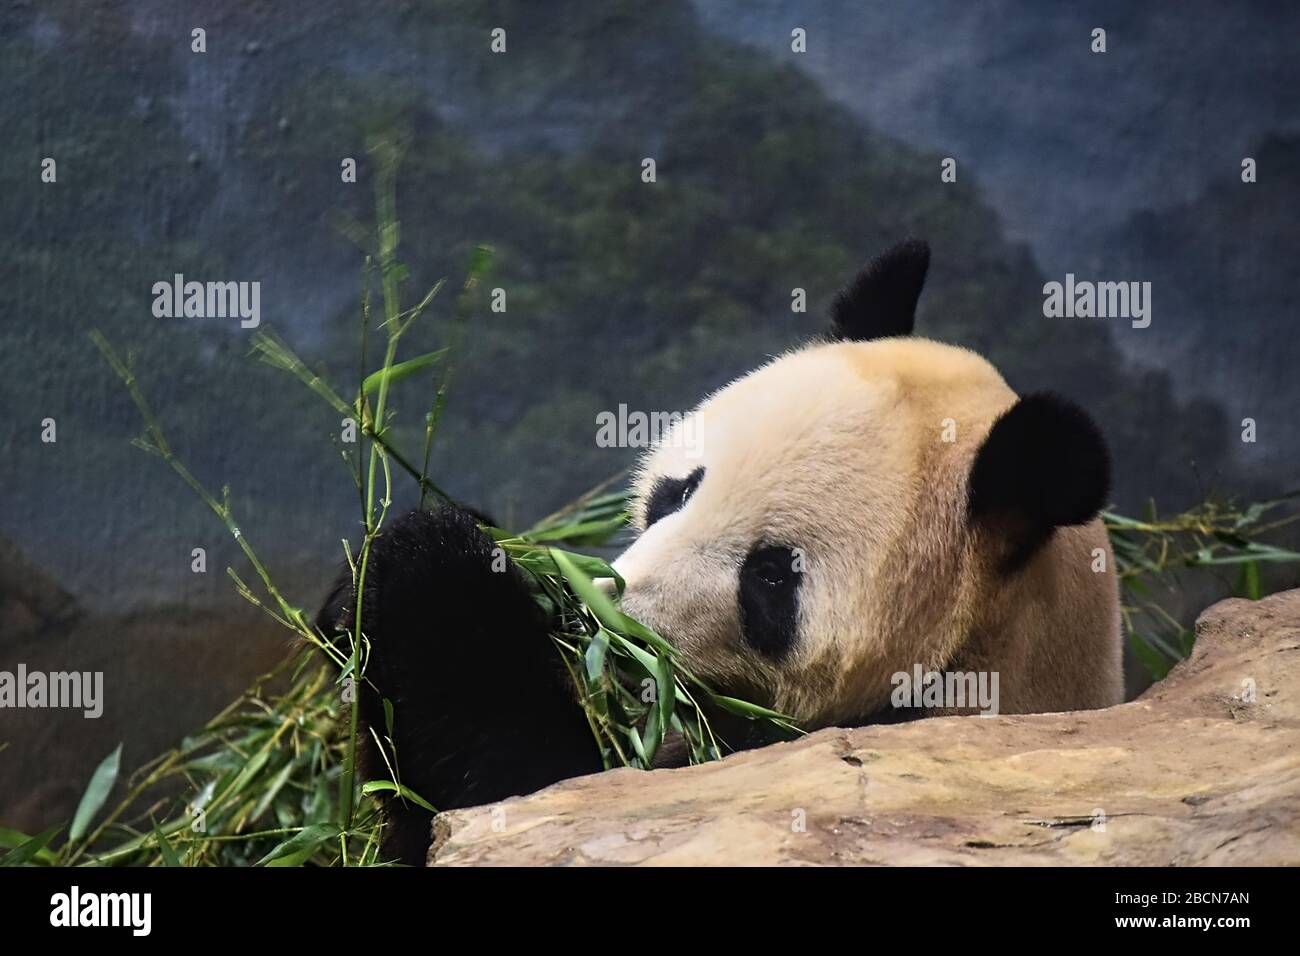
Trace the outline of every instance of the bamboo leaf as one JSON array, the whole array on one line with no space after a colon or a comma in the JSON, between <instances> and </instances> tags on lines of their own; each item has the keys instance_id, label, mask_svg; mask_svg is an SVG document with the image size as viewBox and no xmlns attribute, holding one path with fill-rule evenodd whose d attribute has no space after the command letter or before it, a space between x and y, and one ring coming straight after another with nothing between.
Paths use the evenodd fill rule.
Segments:
<instances>
[{"instance_id":1,"label":"bamboo leaf","mask_svg":"<svg viewBox=\"0 0 1300 956\"><path fill-rule=\"evenodd\" d=\"M588 680L597 681L603 671L607 650L609 646L609 633L602 628L591 641L584 655L584 663Z\"/></svg>"},{"instance_id":2,"label":"bamboo leaf","mask_svg":"<svg viewBox=\"0 0 1300 956\"><path fill-rule=\"evenodd\" d=\"M20 831L0 826L0 848L7 849L13 849L28 842L33 838ZM50 850L41 848L34 857L45 863L52 864L56 862L57 856Z\"/></svg>"},{"instance_id":3,"label":"bamboo leaf","mask_svg":"<svg viewBox=\"0 0 1300 956\"><path fill-rule=\"evenodd\" d=\"M289 839L281 843L254 864L260 866L296 866L301 864L321 845L338 837L343 831L335 824L317 824L306 827Z\"/></svg>"},{"instance_id":4,"label":"bamboo leaf","mask_svg":"<svg viewBox=\"0 0 1300 956\"><path fill-rule=\"evenodd\" d=\"M181 867L181 863L176 853L155 821L153 824L153 831L158 843L159 849L164 861L164 865L168 867Z\"/></svg>"},{"instance_id":5,"label":"bamboo leaf","mask_svg":"<svg viewBox=\"0 0 1300 956\"><path fill-rule=\"evenodd\" d=\"M625 516L614 517L568 524L529 533L525 536L529 541L542 542L565 542L572 545L594 547L603 544L625 527L628 521Z\"/></svg>"},{"instance_id":6,"label":"bamboo leaf","mask_svg":"<svg viewBox=\"0 0 1300 956\"><path fill-rule=\"evenodd\" d=\"M1237 591L1242 596L1251 600L1260 600L1262 593L1259 562L1255 559L1242 564Z\"/></svg>"},{"instance_id":7,"label":"bamboo leaf","mask_svg":"<svg viewBox=\"0 0 1300 956\"><path fill-rule=\"evenodd\" d=\"M385 381L390 386L434 364L448 351L444 348L378 370L365 378L362 385L362 392L368 395L376 392Z\"/></svg>"},{"instance_id":8,"label":"bamboo leaf","mask_svg":"<svg viewBox=\"0 0 1300 956\"><path fill-rule=\"evenodd\" d=\"M1159 680L1166 676L1170 668L1170 663L1166 657L1156 650L1140 635L1135 632L1129 635L1129 643L1135 655L1146 668L1154 680Z\"/></svg>"},{"instance_id":9,"label":"bamboo leaf","mask_svg":"<svg viewBox=\"0 0 1300 956\"><path fill-rule=\"evenodd\" d=\"M63 825L58 825L20 843L0 858L0 867L21 866L36 858L45 863L50 864L54 862L54 856L46 848L55 835L63 829ZM16 831L6 831L12 833Z\"/></svg>"},{"instance_id":10,"label":"bamboo leaf","mask_svg":"<svg viewBox=\"0 0 1300 956\"><path fill-rule=\"evenodd\" d=\"M369 795L378 792L395 792L400 796L413 802L425 809L436 813L437 809L407 787L389 780L374 780L366 783L362 788L362 794Z\"/></svg>"},{"instance_id":11,"label":"bamboo leaf","mask_svg":"<svg viewBox=\"0 0 1300 956\"><path fill-rule=\"evenodd\" d=\"M75 812L68 839L70 843L75 843L85 834L95 815L104 804L118 776L123 745L119 744L117 748L96 768Z\"/></svg>"}]
</instances>

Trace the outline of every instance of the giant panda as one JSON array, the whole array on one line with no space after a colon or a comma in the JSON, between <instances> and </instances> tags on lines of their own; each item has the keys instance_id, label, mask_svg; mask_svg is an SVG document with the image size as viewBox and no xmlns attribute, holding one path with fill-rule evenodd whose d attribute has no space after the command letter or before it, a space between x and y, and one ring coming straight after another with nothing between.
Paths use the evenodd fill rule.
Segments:
<instances>
[{"instance_id":1,"label":"giant panda","mask_svg":"<svg viewBox=\"0 0 1300 956\"><path fill-rule=\"evenodd\" d=\"M672 642L688 666L719 690L783 711L807 729L895 719L892 676L915 669L998 673L1001 713L1098 709L1122 700L1122 670L1118 589L1106 532L1097 516L1109 492L1109 458L1100 430L1079 407L1051 393L1016 395L990 363L969 350L911 336L914 313L931 258L926 243L909 239L874 259L833 302L831 333L784 354L710 395L647 453L633 480L633 522L640 536L613 565L626 583L622 608ZM383 728L382 698L393 704L394 741L403 783L441 810L487 803L603 767L574 688L548 635L550 625L517 568L494 569L493 546L476 513L446 506L405 515L375 539L362 608L362 629L372 643L361 704L363 720ZM389 806L384 852L405 863L422 863L430 842L430 814L395 798ZM352 623L351 575L341 575L319 618L323 630ZM464 678L471 673L490 673L491 689ZM732 745L759 745L740 730Z\"/></svg>"}]
</instances>

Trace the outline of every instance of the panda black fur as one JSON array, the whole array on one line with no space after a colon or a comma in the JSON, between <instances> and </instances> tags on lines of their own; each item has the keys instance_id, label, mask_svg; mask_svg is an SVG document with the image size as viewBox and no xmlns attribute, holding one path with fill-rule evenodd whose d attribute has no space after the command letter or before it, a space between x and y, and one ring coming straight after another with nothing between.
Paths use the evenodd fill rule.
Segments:
<instances>
[{"instance_id":1,"label":"panda black fur","mask_svg":"<svg viewBox=\"0 0 1300 956\"><path fill-rule=\"evenodd\" d=\"M891 719L889 674L913 668L1000 671L1004 713L1078 709L1116 704L1122 693L1118 591L1105 532L1096 516L1109 494L1109 459L1099 430L1081 409L1050 393L1016 397L987 362L968 351L909 337L929 261L928 246L908 240L873 260L834 302L828 340L788 353L717 392L692 413L701 428L666 436L645 458L634 485L639 540L614 564L626 581L624 608L672 642L696 672L727 692L789 712L807 728ZM441 810L483 804L603 768L591 731L549 635L550 625L517 569L493 570L493 545L471 512L446 507L404 515L379 535L372 552L361 625L372 646L361 702L363 721L383 729L382 697L394 704L394 743L403 783ZM392 798L384 852L406 863L423 863L430 840L429 813ZM350 576L342 574L318 619L325 633L353 618ZM732 725L733 746L764 742ZM490 672L492 688L465 681L465 674ZM362 772L387 777L372 755Z\"/></svg>"}]
</instances>

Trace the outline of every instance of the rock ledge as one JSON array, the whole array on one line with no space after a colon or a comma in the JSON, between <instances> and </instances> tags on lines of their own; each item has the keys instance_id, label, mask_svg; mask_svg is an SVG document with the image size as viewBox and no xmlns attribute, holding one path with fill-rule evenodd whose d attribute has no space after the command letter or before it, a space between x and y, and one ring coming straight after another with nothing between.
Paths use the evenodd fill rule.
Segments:
<instances>
[{"instance_id":1,"label":"rock ledge","mask_svg":"<svg viewBox=\"0 0 1300 956\"><path fill-rule=\"evenodd\" d=\"M1198 621L1195 653L1140 698L1107 710L1024 716L941 718L849 730L831 729L703 766L650 772L620 770L566 781L527 797L441 815L435 819L430 865L553 865L598 864L722 865L822 864L1079 865L1300 865L1300 589L1256 601L1227 600L1210 607Z\"/></svg>"}]
</instances>

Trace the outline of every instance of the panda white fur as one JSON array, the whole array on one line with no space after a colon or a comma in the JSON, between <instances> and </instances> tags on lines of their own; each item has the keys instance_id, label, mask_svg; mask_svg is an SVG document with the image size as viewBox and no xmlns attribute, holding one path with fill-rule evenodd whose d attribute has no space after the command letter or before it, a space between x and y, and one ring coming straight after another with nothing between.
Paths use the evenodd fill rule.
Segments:
<instances>
[{"instance_id":1,"label":"panda white fur","mask_svg":"<svg viewBox=\"0 0 1300 956\"><path fill-rule=\"evenodd\" d=\"M893 675L915 669L998 673L1000 712L1021 713L1105 707L1123 697L1118 589L1106 533L1096 516L1109 494L1109 458L1097 428L1081 409L1052 394L1015 395L988 361L967 350L909 336L928 265L928 246L909 240L875 259L834 302L832 337L776 358L709 397L646 456L633 487L639 538L614 564L626 583L623 608L674 644L692 670L721 689L790 714L807 729L897 718L890 705ZM373 644L362 716L382 727L381 695L394 703L395 742L404 783L442 810L480 804L602 769L591 732L547 634L549 628L518 571L492 572L492 545L471 513L447 507L407 515L376 540L363 609L363 628ZM422 863L429 841L429 814L394 801L385 851L407 862ZM320 618L326 629L351 618L350 579L342 575ZM486 660L493 666L493 693L460 682Z\"/></svg>"}]
</instances>

